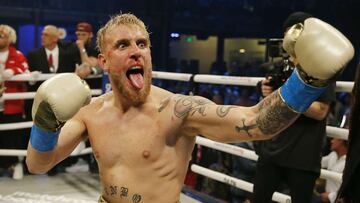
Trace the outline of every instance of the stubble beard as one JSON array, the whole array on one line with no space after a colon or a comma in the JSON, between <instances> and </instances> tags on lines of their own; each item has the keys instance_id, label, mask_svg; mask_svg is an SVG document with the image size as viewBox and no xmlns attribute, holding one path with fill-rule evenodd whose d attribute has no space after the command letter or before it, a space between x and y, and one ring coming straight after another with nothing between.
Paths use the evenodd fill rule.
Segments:
<instances>
[{"instance_id":1,"label":"stubble beard","mask_svg":"<svg viewBox=\"0 0 360 203\"><path fill-rule=\"evenodd\" d=\"M129 86L128 78L127 78L125 74L114 73L110 72L109 76L114 83L114 88L122 95L125 100L132 104L132 106L139 106L145 103L146 100L150 92L151 82L152 78L151 71L151 67L149 68L145 68L143 78L144 76L144 87L140 90L136 90L133 88Z\"/></svg>"}]
</instances>

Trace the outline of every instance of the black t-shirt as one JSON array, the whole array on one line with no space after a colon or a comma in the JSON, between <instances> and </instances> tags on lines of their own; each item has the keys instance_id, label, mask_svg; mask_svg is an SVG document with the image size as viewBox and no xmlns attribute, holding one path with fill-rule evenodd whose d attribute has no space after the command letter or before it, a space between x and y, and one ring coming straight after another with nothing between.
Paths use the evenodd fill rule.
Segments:
<instances>
[{"instance_id":1,"label":"black t-shirt","mask_svg":"<svg viewBox=\"0 0 360 203\"><path fill-rule=\"evenodd\" d=\"M81 60L80 51L75 42L68 47L68 51L73 57L73 61L74 59L75 63L80 65L81 64ZM93 42L90 42L85 44L85 48L88 56L97 58L98 54L99 54L98 50Z\"/></svg>"},{"instance_id":2,"label":"black t-shirt","mask_svg":"<svg viewBox=\"0 0 360 203\"><path fill-rule=\"evenodd\" d=\"M326 138L326 119L320 121L301 115L294 123L278 135L267 141L259 141L255 143L256 148L256 152L259 156L259 161L271 161L281 166L294 168L303 170L307 170L316 172L320 172L323 143ZM331 103L336 100L335 93L335 83L328 87L328 89L316 100L318 101Z\"/></svg>"}]
</instances>

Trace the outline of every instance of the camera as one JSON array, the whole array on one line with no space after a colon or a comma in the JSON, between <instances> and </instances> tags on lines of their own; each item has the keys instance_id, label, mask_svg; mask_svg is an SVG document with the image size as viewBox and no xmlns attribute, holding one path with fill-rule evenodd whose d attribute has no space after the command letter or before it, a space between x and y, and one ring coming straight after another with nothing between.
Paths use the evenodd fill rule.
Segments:
<instances>
[{"instance_id":1,"label":"camera","mask_svg":"<svg viewBox=\"0 0 360 203\"><path fill-rule=\"evenodd\" d=\"M267 59L272 59L265 63L260 66L260 67L265 73L266 78L269 79L269 86L272 86L274 90L278 88L283 85L291 74L295 66L289 59L290 58L288 54L283 50L282 45L282 39L269 39L267 42ZM277 60L274 59L277 58L281 58Z\"/></svg>"}]
</instances>

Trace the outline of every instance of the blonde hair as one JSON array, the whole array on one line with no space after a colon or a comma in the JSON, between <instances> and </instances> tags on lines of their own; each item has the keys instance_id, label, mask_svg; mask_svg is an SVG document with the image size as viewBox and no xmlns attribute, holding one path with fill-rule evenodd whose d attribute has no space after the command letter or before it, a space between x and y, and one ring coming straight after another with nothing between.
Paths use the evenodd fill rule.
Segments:
<instances>
[{"instance_id":1,"label":"blonde hair","mask_svg":"<svg viewBox=\"0 0 360 203\"><path fill-rule=\"evenodd\" d=\"M8 25L2 24L1 23L0 28L5 28L5 29L8 33L10 42L13 44L15 44L17 39L16 31L10 26Z\"/></svg>"},{"instance_id":2,"label":"blonde hair","mask_svg":"<svg viewBox=\"0 0 360 203\"><path fill-rule=\"evenodd\" d=\"M144 22L134 15L130 13L123 14L121 13L116 15L111 17L111 18L97 33L97 39L96 41L98 50L102 53L103 53L105 44L105 37L111 29L112 29L117 26L122 25L127 25L125 26L133 25L137 26L143 30L149 42L149 46L151 45L150 40L149 33L144 23Z\"/></svg>"}]
</instances>

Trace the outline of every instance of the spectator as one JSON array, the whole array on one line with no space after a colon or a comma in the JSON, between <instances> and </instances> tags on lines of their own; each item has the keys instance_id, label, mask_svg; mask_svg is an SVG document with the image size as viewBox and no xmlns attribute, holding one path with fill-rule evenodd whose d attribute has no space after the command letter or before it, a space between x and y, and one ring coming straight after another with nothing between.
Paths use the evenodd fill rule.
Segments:
<instances>
[{"instance_id":1,"label":"spectator","mask_svg":"<svg viewBox=\"0 0 360 203\"><path fill-rule=\"evenodd\" d=\"M31 71L39 71L43 73L52 73L71 72L75 72L75 64L72 58L66 50L60 46L58 46L59 40L59 35L58 28L53 25L48 25L44 27L41 36L41 41L42 47L37 49L32 50L27 57Z\"/></svg>"},{"instance_id":2,"label":"spectator","mask_svg":"<svg viewBox=\"0 0 360 203\"><path fill-rule=\"evenodd\" d=\"M76 68L76 72L81 78L85 78L91 74L96 75L102 72L100 67L98 66L97 57L99 53L94 42L92 41L93 37L93 32L92 25L87 22L79 22L76 27L76 33L77 39L75 43L70 47L70 51L75 57L75 63L81 65Z\"/></svg>"},{"instance_id":3,"label":"spectator","mask_svg":"<svg viewBox=\"0 0 360 203\"><path fill-rule=\"evenodd\" d=\"M15 75L24 73L28 71L28 65L25 56L13 46L16 42L17 36L15 30L10 26L2 24L0 27L0 94L4 93L9 93L26 92L26 86L24 82L12 81L6 81ZM7 101L0 100L0 123L10 123L23 121L24 111L24 100L5 100ZM13 149L26 148L27 139L21 131L22 130L13 130L9 131L1 131L0 140L0 148L5 149ZM17 157L6 157L0 156L0 167L6 171L11 168L17 161Z\"/></svg>"},{"instance_id":4,"label":"spectator","mask_svg":"<svg viewBox=\"0 0 360 203\"><path fill-rule=\"evenodd\" d=\"M320 173L322 149L323 143L325 139L326 129L326 117L329 111L331 102L335 101L334 83L332 83L327 90L319 97L317 101L313 102L307 111L300 116L291 126L273 138L267 141L256 142L256 151L259 156L256 168L256 174L254 184L254 192L253 203L270 202L273 194L281 184L287 184L291 194L292 202L299 203L310 202L312 197L315 182ZM299 23L303 23L307 18L312 17L308 13L297 12L290 15L284 24L284 32L293 25ZM264 97L274 90L270 85L270 81L267 79L262 81L261 92ZM296 58L293 61L295 66L296 64Z\"/></svg>"},{"instance_id":5,"label":"spectator","mask_svg":"<svg viewBox=\"0 0 360 203\"><path fill-rule=\"evenodd\" d=\"M325 168L331 171L342 173L344 169L347 151L348 150L347 145L347 141L345 140L340 139L336 138L331 139L331 150L332 152L326 156L323 157L321 163L322 168ZM319 194L319 200L316 202L327 202L334 203L341 183L330 179L326 180L325 192Z\"/></svg>"}]
</instances>

